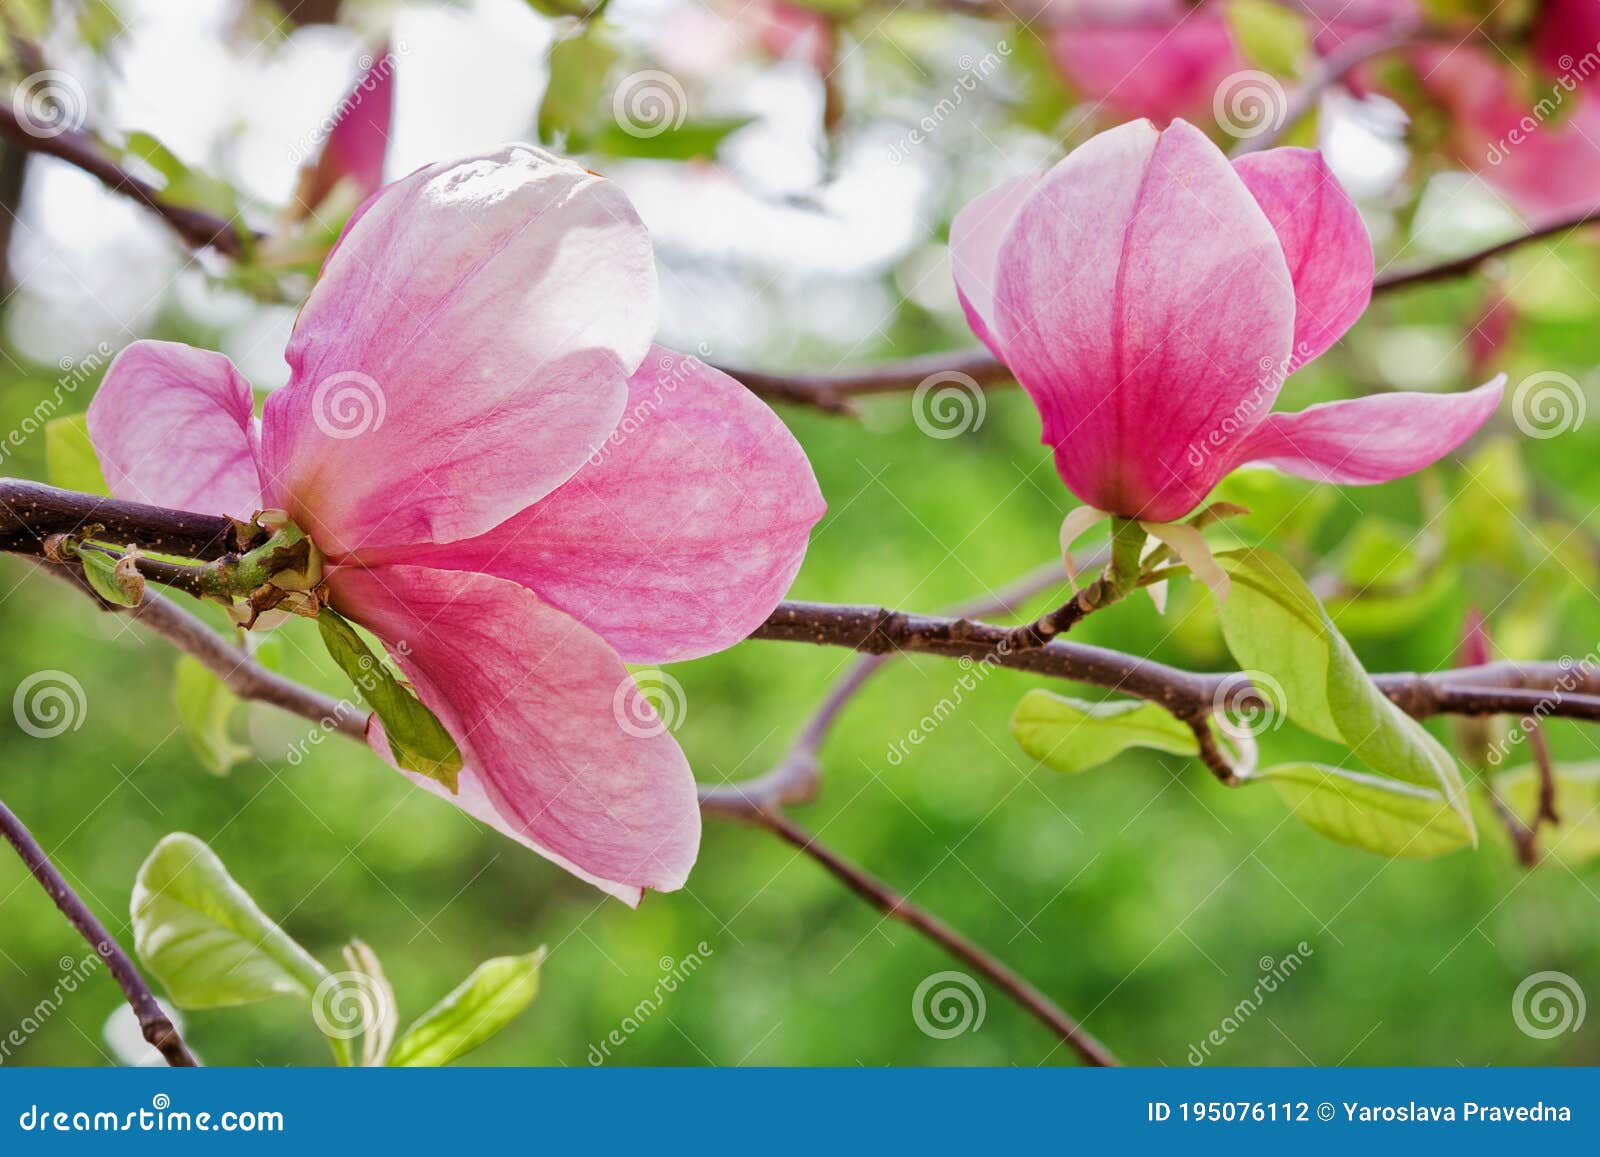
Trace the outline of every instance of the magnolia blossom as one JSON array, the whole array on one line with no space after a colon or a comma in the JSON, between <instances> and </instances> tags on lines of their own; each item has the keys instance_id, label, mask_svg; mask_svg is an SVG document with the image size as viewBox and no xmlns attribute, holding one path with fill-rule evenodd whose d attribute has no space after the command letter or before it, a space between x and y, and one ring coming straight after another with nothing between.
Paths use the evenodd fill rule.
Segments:
<instances>
[{"instance_id":1,"label":"magnolia blossom","mask_svg":"<svg viewBox=\"0 0 1600 1157\"><path fill-rule=\"evenodd\" d=\"M386 45L373 58L351 90L343 98L331 116L325 140L314 164L307 166L296 196L302 208L316 209L343 183L348 184L354 206L381 187L392 121L395 59Z\"/></svg>"},{"instance_id":2,"label":"magnolia blossom","mask_svg":"<svg viewBox=\"0 0 1600 1157\"><path fill-rule=\"evenodd\" d=\"M1540 225L1576 212L1600 208L1600 95L1592 87L1600 82L1600 7L1591 0L1548 0L1533 31L1533 56L1541 71L1533 74L1510 65L1502 55L1470 44L1423 47L1414 51L1414 63L1426 91L1448 114L1447 150L1464 166L1479 175L1508 200L1531 224Z\"/></svg>"},{"instance_id":3,"label":"magnolia blossom","mask_svg":"<svg viewBox=\"0 0 1600 1157\"><path fill-rule=\"evenodd\" d=\"M1178 116L1211 120L1220 100L1271 98L1270 92L1248 77L1241 77L1236 88L1229 79L1253 69L1238 47L1222 3L1193 4L1192 0L1050 0L1042 10L1049 48L1058 70L1086 97L1124 115L1149 117L1163 124ZM1284 0L1284 7L1299 11L1316 52L1331 52L1352 38L1413 22L1419 17L1415 0Z\"/></svg>"},{"instance_id":4,"label":"magnolia blossom","mask_svg":"<svg viewBox=\"0 0 1600 1157\"><path fill-rule=\"evenodd\" d=\"M1270 412L1286 376L1333 345L1364 311L1370 296L1374 265L1370 239L1351 201L1314 150L1271 149L1231 162L1194 126L1178 120L1163 132L1141 120L1099 134L1044 174L1011 180L965 206L952 223L950 243L957 287L972 329L1013 372L1042 414L1044 439L1069 490L1094 509L1153 522L1175 521L1193 510L1224 475L1246 462L1265 463L1304 477L1345 484L1379 483L1419 470L1460 444L1485 421L1499 403L1502 379L1458 396L1398 393L1318 405L1297 413Z\"/></svg>"},{"instance_id":5,"label":"magnolia blossom","mask_svg":"<svg viewBox=\"0 0 1600 1157\"><path fill-rule=\"evenodd\" d=\"M328 603L378 637L463 753L458 795L429 778L412 779L610 893L636 904L642 888L678 888L696 857L700 828L694 781L680 747L641 700L623 662L655 663L701 656L743 639L785 594L824 506L806 456L773 413L734 381L699 361L652 345L658 291L649 236L615 184L534 148L510 145L490 154L427 167L380 191L351 219L298 318L286 354L292 375L254 418L250 386L223 355L166 342L138 341L117 357L89 411L89 428L112 490L119 497L245 519L262 509L283 510L325 555ZM373 747L389 753L381 728L373 729Z\"/></svg>"}]
</instances>

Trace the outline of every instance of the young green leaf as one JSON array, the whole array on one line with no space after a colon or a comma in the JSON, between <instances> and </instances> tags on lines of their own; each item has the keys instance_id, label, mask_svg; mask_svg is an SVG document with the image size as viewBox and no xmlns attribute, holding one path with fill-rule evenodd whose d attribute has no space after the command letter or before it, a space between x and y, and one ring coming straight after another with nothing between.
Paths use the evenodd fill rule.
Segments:
<instances>
[{"instance_id":1,"label":"young green leaf","mask_svg":"<svg viewBox=\"0 0 1600 1157\"><path fill-rule=\"evenodd\" d=\"M1310 56L1311 38L1305 17L1269 0L1228 0L1224 11L1231 30L1243 56L1254 66L1276 74L1293 75Z\"/></svg>"},{"instance_id":2,"label":"young green leaf","mask_svg":"<svg viewBox=\"0 0 1600 1157\"><path fill-rule=\"evenodd\" d=\"M539 970L546 953L542 947L527 955L495 958L484 962L463 982L416 1021L393 1049L388 1063L398 1067L435 1067L445 1065L493 1037L523 1010L536 996L539 985Z\"/></svg>"},{"instance_id":3,"label":"young green leaf","mask_svg":"<svg viewBox=\"0 0 1600 1157\"><path fill-rule=\"evenodd\" d=\"M323 610L316 620L326 648L381 721L391 752L399 766L437 780L454 793L463 761L458 747L435 715L409 689L400 682L381 659L375 655L349 622L331 610Z\"/></svg>"},{"instance_id":4,"label":"young green leaf","mask_svg":"<svg viewBox=\"0 0 1600 1157\"><path fill-rule=\"evenodd\" d=\"M203 767L214 775L226 775L233 766L250 755L250 749L235 741L230 733L230 725L241 702L214 673L191 655L179 656L175 669L174 698L179 717L191 746Z\"/></svg>"},{"instance_id":5,"label":"young green leaf","mask_svg":"<svg viewBox=\"0 0 1600 1157\"><path fill-rule=\"evenodd\" d=\"M1316 763L1290 763L1266 769L1251 778L1270 781L1297 818L1319 833L1334 840L1383 855L1400 858L1424 858L1454 851L1475 841L1475 832L1439 791Z\"/></svg>"},{"instance_id":6,"label":"young green leaf","mask_svg":"<svg viewBox=\"0 0 1600 1157\"><path fill-rule=\"evenodd\" d=\"M1192 729L1155 704L1139 700L1081 701L1036 688L1025 694L1011 718L1011 733L1025 752L1058 772L1075 773L1101 765L1130 747L1144 747L1182 755L1196 755L1199 747Z\"/></svg>"},{"instance_id":7,"label":"young green leaf","mask_svg":"<svg viewBox=\"0 0 1600 1157\"><path fill-rule=\"evenodd\" d=\"M1231 651L1245 673L1259 673L1281 690L1281 705L1291 720L1317 735L1344 746L1373 771L1389 777L1440 791L1475 840L1475 833L1459 768L1450 753L1417 722L1390 702L1374 684L1307 585L1286 561L1268 550L1253 548L1218 554L1217 559L1233 578L1232 593L1220 610L1223 633Z\"/></svg>"},{"instance_id":8,"label":"young green leaf","mask_svg":"<svg viewBox=\"0 0 1600 1157\"><path fill-rule=\"evenodd\" d=\"M164 838L142 864L136 878L131 905L136 951L147 968L162 981L175 1004L190 1009L235 1006L287 994L307 999L328 974L325 969L258 907L205 843L191 834L175 833Z\"/></svg>"},{"instance_id":9,"label":"young green leaf","mask_svg":"<svg viewBox=\"0 0 1600 1157\"><path fill-rule=\"evenodd\" d=\"M117 562L107 555L97 550L77 550L76 555L82 565L85 578L98 595L106 601L118 606L130 607L138 605L142 597L144 588L143 581L135 575L133 581L126 577L127 571L119 570Z\"/></svg>"},{"instance_id":10,"label":"young green leaf","mask_svg":"<svg viewBox=\"0 0 1600 1157\"><path fill-rule=\"evenodd\" d=\"M86 414L73 414L49 420L45 428L46 473L51 484L66 489L101 495L109 495L110 491L88 432Z\"/></svg>"}]
</instances>

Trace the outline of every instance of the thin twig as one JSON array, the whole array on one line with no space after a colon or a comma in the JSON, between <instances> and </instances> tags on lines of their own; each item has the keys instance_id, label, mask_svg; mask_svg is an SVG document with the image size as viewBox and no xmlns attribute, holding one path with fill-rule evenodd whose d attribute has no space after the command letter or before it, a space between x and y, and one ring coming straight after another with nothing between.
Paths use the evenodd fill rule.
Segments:
<instances>
[{"instance_id":1,"label":"thin twig","mask_svg":"<svg viewBox=\"0 0 1600 1157\"><path fill-rule=\"evenodd\" d=\"M1557 786L1552 755L1541 725L1536 719L1526 732L1529 745L1534 757L1539 779L1539 788L1536 809L1532 823L1535 833L1542 823L1560 824L1560 817L1556 810L1557 798Z\"/></svg>"},{"instance_id":2,"label":"thin twig","mask_svg":"<svg viewBox=\"0 0 1600 1157\"><path fill-rule=\"evenodd\" d=\"M1350 39L1318 60L1307 76L1289 97L1282 119L1274 128L1244 140L1232 151L1235 157L1275 147L1300 120L1315 109L1323 94L1346 78L1348 74L1376 57L1419 42L1420 25L1413 20L1401 24L1393 24Z\"/></svg>"},{"instance_id":3,"label":"thin twig","mask_svg":"<svg viewBox=\"0 0 1600 1157\"><path fill-rule=\"evenodd\" d=\"M9 102L0 102L0 137L23 149L57 158L95 177L110 190L133 200L168 222L188 246L195 249L212 248L235 259L244 253L243 235L249 232L244 226L199 209L168 203L158 188L133 174L106 154L93 136L84 130L54 126L49 135L31 133Z\"/></svg>"},{"instance_id":4,"label":"thin twig","mask_svg":"<svg viewBox=\"0 0 1600 1157\"><path fill-rule=\"evenodd\" d=\"M4 803L0 801L0 832L16 851L28 869L57 907L100 957L122 990L139 1023L144 1039L159 1051L171 1067L194 1067L197 1062L133 962L104 926L76 893L22 822Z\"/></svg>"},{"instance_id":5,"label":"thin twig","mask_svg":"<svg viewBox=\"0 0 1600 1157\"><path fill-rule=\"evenodd\" d=\"M1077 1052L1087 1064L1099 1067L1114 1067L1120 1064L1104 1045L1028 981L929 912L882 883L812 836L780 811L766 811L753 816L753 820L812 859L862 899L890 918L912 927L985 976Z\"/></svg>"},{"instance_id":6,"label":"thin twig","mask_svg":"<svg viewBox=\"0 0 1600 1157\"><path fill-rule=\"evenodd\" d=\"M1451 279L1472 273L1485 263L1528 244L1567 234L1584 227L1600 222L1600 209L1590 209L1577 213L1573 213L1507 240L1451 260L1387 274L1375 278L1373 290L1375 295L1413 286Z\"/></svg>"},{"instance_id":7,"label":"thin twig","mask_svg":"<svg viewBox=\"0 0 1600 1157\"><path fill-rule=\"evenodd\" d=\"M820 774L819 753L836 719L877 671L894 656L885 654L860 656L831 689L783 757L769 772L745 782L700 788L700 805L706 813L740 817L755 810L808 801L814 795ZM1051 560L992 594L951 610L957 616L1010 615L1032 597L1067 581L1062 562ZM1104 565L1105 552L1099 550L1078 564L1084 570Z\"/></svg>"}]
</instances>

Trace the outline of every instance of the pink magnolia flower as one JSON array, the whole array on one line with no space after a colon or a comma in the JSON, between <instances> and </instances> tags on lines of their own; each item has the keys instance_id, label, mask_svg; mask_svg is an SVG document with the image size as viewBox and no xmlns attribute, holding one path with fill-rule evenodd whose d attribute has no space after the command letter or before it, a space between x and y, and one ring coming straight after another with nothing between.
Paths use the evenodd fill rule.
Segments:
<instances>
[{"instance_id":1,"label":"pink magnolia flower","mask_svg":"<svg viewBox=\"0 0 1600 1157\"><path fill-rule=\"evenodd\" d=\"M308 208L318 207L343 182L348 182L357 204L381 187L390 133L393 105L394 58L386 44L380 49L336 109L317 161L306 170L297 198Z\"/></svg>"},{"instance_id":2,"label":"pink magnolia flower","mask_svg":"<svg viewBox=\"0 0 1600 1157\"><path fill-rule=\"evenodd\" d=\"M1542 52L1555 52L1549 64L1570 61L1564 78L1551 83L1511 71L1503 61L1472 45L1416 49L1415 62L1427 93L1449 113L1450 134L1446 149L1456 161L1485 180L1535 227L1576 212L1600 208L1600 96L1571 72L1571 61L1552 41Z\"/></svg>"},{"instance_id":3,"label":"pink magnolia flower","mask_svg":"<svg viewBox=\"0 0 1600 1157\"><path fill-rule=\"evenodd\" d=\"M223 355L164 342L138 341L116 358L89 410L89 428L114 494L134 500L244 518L263 508L284 510L324 553L330 605L377 636L463 752L457 805L604 890L636 904L642 888L678 888L696 857L700 827L694 782L682 751L639 696L623 663L690 659L729 646L749 633L785 594L824 506L805 454L773 413L734 381L699 361L652 345L658 290L649 237L623 193L610 181L533 148L511 145L489 154L427 167L380 191L352 218L300 314L286 352L292 375L254 419L250 386ZM449 797L439 782L412 775L424 788Z\"/></svg>"},{"instance_id":4,"label":"pink magnolia flower","mask_svg":"<svg viewBox=\"0 0 1600 1157\"><path fill-rule=\"evenodd\" d=\"M1084 98L1101 103L1115 112L1164 122L1182 116L1210 119L1216 90L1228 76L1248 67L1236 47L1220 5L1193 6L1185 0L1055 0L1046 7L1047 43L1056 66Z\"/></svg>"},{"instance_id":5,"label":"pink magnolia flower","mask_svg":"<svg viewBox=\"0 0 1600 1157\"><path fill-rule=\"evenodd\" d=\"M1179 120L1163 132L1141 120L1099 134L1043 174L1011 180L965 206L952 223L950 245L958 291L973 330L1012 371L1042 414L1044 439L1068 488L1091 508L1156 522L1177 520L1195 508L1222 477L1245 462L1265 463L1304 477L1346 484L1379 483L1419 470L1460 444L1485 421L1499 400L1502 380L1458 396L1398 393L1319 405L1297 413L1270 413L1286 375L1332 346L1363 312L1369 300L1374 266L1370 240L1354 206L1315 151L1281 147L1231 162L1194 126Z\"/></svg>"}]
</instances>

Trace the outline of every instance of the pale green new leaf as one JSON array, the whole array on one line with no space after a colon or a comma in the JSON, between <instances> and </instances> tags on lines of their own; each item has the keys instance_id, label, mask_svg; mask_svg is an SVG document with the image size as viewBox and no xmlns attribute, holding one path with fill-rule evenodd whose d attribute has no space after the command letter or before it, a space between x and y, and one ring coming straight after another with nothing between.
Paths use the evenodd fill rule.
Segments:
<instances>
[{"instance_id":1,"label":"pale green new leaf","mask_svg":"<svg viewBox=\"0 0 1600 1157\"><path fill-rule=\"evenodd\" d=\"M1297 818L1319 833L1340 842L1383 855L1400 858L1423 858L1455 851L1474 842L1475 833L1438 791L1371 775L1313 763L1290 763L1266 769L1251 778L1270 781Z\"/></svg>"},{"instance_id":2,"label":"pale green new leaf","mask_svg":"<svg viewBox=\"0 0 1600 1157\"><path fill-rule=\"evenodd\" d=\"M1366 767L1380 775L1438 790L1461 819L1472 839L1475 834L1459 768L1450 753L1417 722L1390 702L1375 685L1302 578L1280 556L1258 547L1219 554L1217 559L1233 578L1232 593L1219 609L1224 636L1237 662L1298 725L1351 751Z\"/></svg>"},{"instance_id":3,"label":"pale green new leaf","mask_svg":"<svg viewBox=\"0 0 1600 1157\"><path fill-rule=\"evenodd\" d=\"M411 1026L390 1054L389 1065L400 1067L435 1067L445 1065L493 1037L523 1010L538 994L539 970L546 953L542 947L527 955L495 958L484 962L473 973Z\"/></svg>"},{"instance_id":4,"label":"pale green new leaf","mask_svg":"<svg viewBox=\"0 0 1600 1157\"><path fill-rule=\"evenodd\" d=\"M1054 770L1073 774L1102 764L1131 747L1144 747L1182 755L1197 755L1199 745L1191 729L1156 704L1139 700L1081 701L1036 688L1023 695L1011 719L1011 732L1023 750Z\"/></svg>"},{"instance_id":5,"label":"pale green new leaf","mask_svg":"<svg viewBox=\"0 0 1600 1157\"><path fill-rule=\"evenodd\" d=\"M1539 850L1570 866L1576 867L1600 856L1600 760L1559 765L1554 768L1556 808L1560 823L1541 825L1537 843ZM1494 789L1513 812L1528 822L1536 813L1539 790L1538 768L1526 764L1493 777ZM1492 817L1484 821L1494 826Z\"/></svg>"},{"instance_id":6,"label":"pale green new leaf","mask_svg":"<svg viewBox=\"0 0 1600 1157\"><path fill-rule=\"evenodd\" d=\"M356 685L359 692L381 721L392 755L399 766L437 780L454 793L463 763L459 748L435 715L408 689L370 649L349 622L331 610L323 610L317 618L319 630L330 654Z\"/></svg>"},{"instance_id":7,"label":"pale green new leaf","mask_svg":"<svg viewBox=\"0 0 1600 1157\"><path fill-rule=\"evenodd\" d=\"M328 974L325 969L258 907L203 841L185 832L166 836L143 863L136 878L131 904L136 950L147 969L161 980L176 1005L192 1009L234 1006L290 994L307 1000Z\"/></svg>"}]
</instances>

